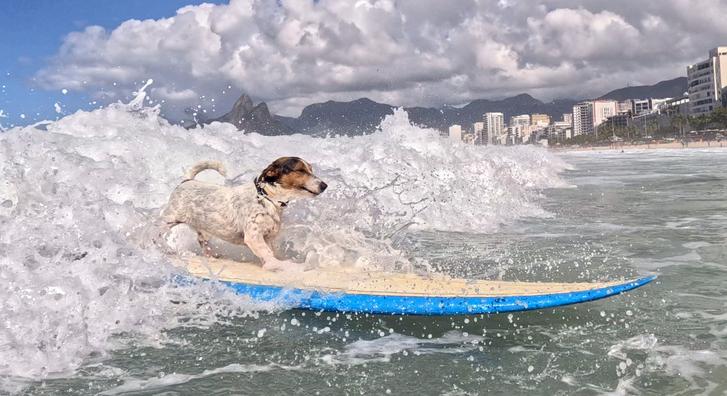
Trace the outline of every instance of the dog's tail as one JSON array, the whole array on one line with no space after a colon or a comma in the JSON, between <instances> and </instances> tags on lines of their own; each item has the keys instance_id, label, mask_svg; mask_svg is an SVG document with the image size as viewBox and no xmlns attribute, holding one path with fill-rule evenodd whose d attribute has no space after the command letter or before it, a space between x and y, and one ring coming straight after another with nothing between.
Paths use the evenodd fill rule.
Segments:
<instances>
[{"instance_id":1,"label":"dog's tail","mask_svg":"<svg viewBox=\"0 0 727 396\"><path fill-rule=\"evenodd\" d=\"M212 169L216 171L223 176L226 176L226 171L224 166L221 162L208 160L209 161L201 161L197 163L187 170L185 174L185 181L193 180L197 174L203 171L208 169Z\"/></svg>"}]
</instances>

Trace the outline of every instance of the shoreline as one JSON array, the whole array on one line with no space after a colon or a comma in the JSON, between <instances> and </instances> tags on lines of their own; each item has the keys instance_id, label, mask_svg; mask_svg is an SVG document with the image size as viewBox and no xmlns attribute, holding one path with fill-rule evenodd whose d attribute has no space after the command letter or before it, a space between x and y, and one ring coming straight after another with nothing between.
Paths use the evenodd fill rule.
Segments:
<instances>
[{"instance_id":1,"label":"shoreline","mask_svg":"<svg viewBox=\"0 0 727 396\"><path fill-rule=\"evenodd\" d=\"M678 141L674 142L654 143L633 144L623 143L618 143L606 146L587 146L577 147L567 146L563 147L553 146L548 147L549 150L560 152L572 152L595 151L612 151L631 150L635 149L639 150L664 149L693 149L716 148L727 148L727 141L724 140L720 141L699 141L689 142L685 145Z\"/></svg>"}]
</instances>

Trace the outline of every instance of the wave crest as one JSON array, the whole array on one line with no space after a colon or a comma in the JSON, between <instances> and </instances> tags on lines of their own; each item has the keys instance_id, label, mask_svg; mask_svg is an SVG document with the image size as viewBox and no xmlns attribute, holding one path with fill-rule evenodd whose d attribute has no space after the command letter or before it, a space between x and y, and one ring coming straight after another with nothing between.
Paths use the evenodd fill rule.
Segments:
<instances>
[{"instance_id":1,"label":"wave crest","mask_svg":"<svg viewBox=\"0 0 727 396\"><path fill-rule=\"evenodd\" d=\"M7 325L0 332L0 376L36 379L78 368L89 355L104 353L124 343L121 334L154 343L163 339L164 329L185 324L215 320L218 315L249 314L263 308L207 284L180 289L168 281L174 270L165 255L146 239L151 224L173 188L180 182L185 168L202 159L221 160L241 182L247 182L277 156L294 155L308 159L330 187L317 199L293 203L285 215L280 247L283 255L291 255L312 265L374 265L395 268L408 267L415 254L401 251L390 242L393 236L410 228L478 233L494 231L498 225L524 217L548 215L538 204L539 190L565 185L558 175L567 165L543 149L532 147L489 147L469 146L440 138L437 131L413 126L402 109L382 121L379 132L365 136L320 139L302 135L275 137L239 133L232 125L216 123L190 131L159 118L159 109L118 104L89 112L81 111L45 125L45 131L35 127L15 128L0 135L0 278L8 287L0 289L0 314ZM193 236L182 228L169 238L174 249L196 249ZM243 249L222 247L240 255Z\"/></svg>"}]
</instances>

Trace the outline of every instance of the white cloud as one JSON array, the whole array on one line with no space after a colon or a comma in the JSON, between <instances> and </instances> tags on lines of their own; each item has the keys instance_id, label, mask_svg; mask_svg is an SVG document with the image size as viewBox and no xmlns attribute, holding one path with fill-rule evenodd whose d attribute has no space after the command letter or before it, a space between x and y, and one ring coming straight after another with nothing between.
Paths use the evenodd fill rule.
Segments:
<instances>
[{"instance_id":1,"label":"white cloud","mask_svg":"<svg viewBox=\"0 0 727 396\"><path fill-rule=\"evenodd\" d=\"M727 13L727 5L719 0L628 1L560 1L520 2L477 0L453 2L415 0L303 1L271 1L233 0L227 5L186 6L173 17L156 20L128 20L110 32L96 25L68 35L54 59L36 75L43 87L91 91L95 97L110 100L127 95L149 78L156 80L150 95L165 102L166 114L177 117L185 107L201 104L211 111L225 112L240 92L247 92L256 99L268 101L273 111L294 114L310 102L330 99L347 100L363 96L400 105L429 105L454 104L480 97L501 97L526 91L545 99L557 97L586 97L631 83L650 83L684 74L686 64L705 56L708 49L727 37L727 25L719 18Z\"/></svg>"}]
</instances>

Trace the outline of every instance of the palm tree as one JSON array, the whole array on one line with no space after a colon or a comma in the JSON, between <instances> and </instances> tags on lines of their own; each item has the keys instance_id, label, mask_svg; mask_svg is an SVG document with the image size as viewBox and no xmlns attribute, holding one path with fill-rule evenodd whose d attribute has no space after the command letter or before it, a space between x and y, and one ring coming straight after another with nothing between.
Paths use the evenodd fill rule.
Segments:
<instances>
[{"instance_id":1,"label":"palm tree","mask_svg":"<svg viewBox=\"0 0 727 396\"><path fill-rule=\"evenodd\" d=\"M701 115L697 116L693 116L689 118L689 122L691 126L692 124L696 130L701 130L705 128L709 123L709 116L705 115Z\"/></svg>"},{"instance_id":2,"label":"palm tree","mask_svg":"<svg viewBox=\"0 0 727 396\"><path fill-rule=\"evenodd\" d=\"M685 127L688 123L688 121L687 117L681 114L675 114L671 119L672 128L679 131L679 136L683 138L685 134Z\"/></svg>"},{"instance_id":3,"label":"palm tree","mask_svg":"<svg viewBox=\"0 0 727 396\"><path fill-rule=\"evenodd\" d=\"M727 128L727 108L722 107L715 110L710 114L709 119L710 123L718 124L716 126Z\"/></svg>"}]
</instances>

